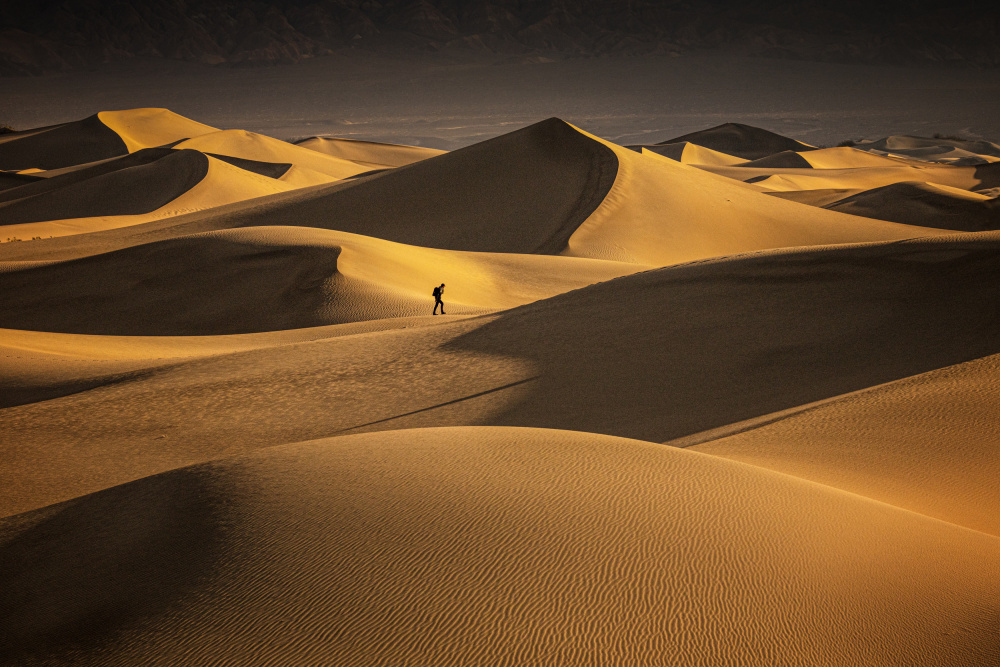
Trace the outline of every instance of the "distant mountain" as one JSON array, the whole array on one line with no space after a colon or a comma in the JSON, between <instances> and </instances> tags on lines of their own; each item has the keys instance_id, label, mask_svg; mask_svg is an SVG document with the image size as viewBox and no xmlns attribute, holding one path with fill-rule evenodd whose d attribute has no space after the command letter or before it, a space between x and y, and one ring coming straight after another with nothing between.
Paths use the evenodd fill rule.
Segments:
<instances>
[{"instance_id":1,"label":"distant mountain","mask_svg":"<svg viewBox=\"0 0 1000 667\"><path fill-rule=\"evenodd\" d=\"M291 63L345 49L388 50L468 51L499 54L635 55L676 53L704 49L722 49L747 55L836 62L881 63L913 65L942 63L981 67L1000 66L1000 19L993 0L955 0L947 4L922 0L887 0L879 3L844 0L832 6L808 0L380 0L35 0L21 3L5 3L0 12L0 75L27 75L78 68L129 58L164 58L205 63L241 65Z\"/></svg>"}]
</instances>

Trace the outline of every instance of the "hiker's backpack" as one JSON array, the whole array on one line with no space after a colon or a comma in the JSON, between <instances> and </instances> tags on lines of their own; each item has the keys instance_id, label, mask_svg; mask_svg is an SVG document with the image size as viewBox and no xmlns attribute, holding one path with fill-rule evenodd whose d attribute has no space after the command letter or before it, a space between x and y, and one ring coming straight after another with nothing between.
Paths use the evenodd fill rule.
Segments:
<instances>
[{"instance_id":1,"label":"hiker's backpack","mask_svg":"<svg viewBox=\"0 0 1000 667\"><path fill-rule=\"evenodd\" d=\"M432 296L436 298L440 298L441 292L440 287L435 287L432 292Z\"/></svg>"}]
</instances>

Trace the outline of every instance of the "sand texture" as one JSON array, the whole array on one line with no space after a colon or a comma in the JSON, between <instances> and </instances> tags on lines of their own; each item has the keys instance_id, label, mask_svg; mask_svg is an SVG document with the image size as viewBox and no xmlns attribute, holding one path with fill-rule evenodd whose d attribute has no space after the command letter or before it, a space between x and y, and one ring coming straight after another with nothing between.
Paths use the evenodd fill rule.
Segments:
<instances>
[{"instance_id":1,"label":"sand texture","mask_svg":"<svg viewBox=\"0 0 1000 667\"><path fill-rule=\"evenodd\" d=\"M98 113L83 120L0 136L0 665L375 665L982 666L1000 664L1000 421L1000 149L988 141L895 136L821 149L767 130L731 123L663 142L620 147L554 117L454 151L332 137L285 141L149 108ZM436 307L430 290L444 282L444 308Z\"/></svg>"},{"instance_id":2,"label":"sand texture","mask_svg":"<svg viewBox=\"0 0 1000 667\"><path fill-rule=\"evenodd\" d=\"M0 614L8 633L6 657L40 665L72 655L74 664L179 664L192 659L206 663L386 665L547 664L556 665L861 664L963 665L988 663L1000 649L994 625L984 613L1000 597L1000 542L995 538L811 483L723 459L636 441L551 430L462 428L405 431L320 440L165 473L0 523L0 577L7 592Z\"/></svg>"}]
</instances>

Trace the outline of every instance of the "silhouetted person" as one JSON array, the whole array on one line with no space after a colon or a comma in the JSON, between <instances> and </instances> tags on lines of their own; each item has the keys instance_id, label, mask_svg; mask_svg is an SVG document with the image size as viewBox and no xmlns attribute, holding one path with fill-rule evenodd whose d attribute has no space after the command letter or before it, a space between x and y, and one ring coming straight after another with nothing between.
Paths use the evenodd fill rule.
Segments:
<instances>
[{"instance_id":1,"label":"silhouetted person","mask_svg":"<svg viewBox=\"0 0 1000 667\"><path fill-rule=\"evenodd\" d=\"M442 307L441 308L441 314L445 314L444 308L444 304L442 300L445 284L442 283L439 287L434 287L432 294L434 296L435 300L434 310L433 314L436 315L438 306Z\"/></svg>"}]
</instances>

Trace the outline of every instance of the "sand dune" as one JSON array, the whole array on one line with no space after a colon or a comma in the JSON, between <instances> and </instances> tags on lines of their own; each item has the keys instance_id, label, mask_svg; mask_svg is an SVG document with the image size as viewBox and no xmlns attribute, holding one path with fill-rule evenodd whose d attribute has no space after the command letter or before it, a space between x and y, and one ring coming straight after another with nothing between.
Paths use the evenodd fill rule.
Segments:
<instances>
[{"instance_id":1,"label":"sand dune","mask_svg":"<svg viewBox=\"0 0 1000 667\"><path fill-rule=\"evenodd\" d=\"M45 169L55 169L124 155L128 154L128 147L122 138L99 119L96 114L88 118L38 131L20 133L0 144L0 169L11 170L20 170L32 168Z\"/></svg>"},{"instance_id":2,"label":"sand dune","mask_svg":"<svg viewBox=\"0 0 1000 667\"><path fill-rule=\"evenodd\" d=\"M740 164L741 167L752 168L794 169L853 169L869 167L896 167L909 164L904 159L876 155L857 149L846 147L838 147L812 150L803 152L786 151Z\"/></svg>"},{"instance_id":3,"label":"sand dune","mask_svg":"<svg viewBox=\"0 0 1000 667\"><path fill-rule=\"evenodd\" d=\"M194 149L205 153L222 155L269 163L287 163L328 176L330 181L349 177L367 171L369 168L344 159L324 154L262 135L241 130L223 130L201 135L178 143L174 148L181 149Z\"/></svg>"},{"instance_id":4,"label":"sand dune","mask_svg":"<svg viewBox=\"0 0 1000 667\"><path fill-rule=\"evenodd\" d=\"M693 143L685 142L660 145L635 145L626 147L638 152L649 151L685 164L699 164L725 166L745 163L744 159L725 154Z\"/></svg>"},{"instance_id":5,"label":"sand dune","mask_svg":"<svg viewBox=\"0 0 1000 667\"><path fill-rule=\"evenodd\" d=\"M785 191L831 189L850 189L867 190L903 182L915 181L932 183L972 191L991 188L1000 185L1000 170L994 170L992 165L961 167L961 166L912 163L893 167L866 167L827 169L774 167L766 168L739 165L730 167L703 165L699 168L737 180L750 182L772 190Z\"/></svg>"},{"instance_id":6,"label":"sand dune","mask_svg":"<svg viewBox=\"0 0 1000 667\"><path fill-rule=\"evenodd\" d=\"M15 172L6 172L0 171L0 193L13 188L17 188L27 184L35 182L42 178L28 174L22 174Z\"/></svg>"},{"instance_id":7,"label":"sand dune","mask_svg":"<svg viewBox=\"0 0 1000 667\"><path fill-rule=\"evenodd\" d=\"M995 481L1000 473L1000 432L995 417L1000 388L1000 358L992 356L916 376L854 394L770 423L696 446L697 451L751 463L836 487L995 536L1000 534L1000 520L996 512L1000 497Z\"/></svg>"},{"instance_id":8,"label":"sand dune","mask_svg":"<svg viewBox=\"0 0 1000 667\"><path fill-rule=\"evenodd\" d=\"M561 121L551 120L473 146L370 177L313 188L246 205L232 206L137 229L59 243L47 242L32 250L33 258L58 259L84 256L154 240L219 229L273 225L313 226L376 237L402 243L453 250L553 254L563 249L569 236L603 200L615 180L616 168L615 153ZM0 259L17 259L18 249L0 244ZM322 154L292 146L297 150L326 159Z\"/></svg>"},{"instance_id":9,"label":"sand dune","mask_svg":"<svg viewBox=\"0 0 1000 667\"><path fill-rule=\"evenodd\" d=\"M431 288L443 282L454 286L447 290L449 309L454 314L470 314L505 309L640 270L642 266L569 258L464 253L418 248L345 233L294 227L260 227L209 233L138 246L98 256L0 273L0 327L71 333L126 335L199 335L245 333L317 326L375 319L431 314L428 305Z\"/></svg>"},{"instance_id":10,"label":"sand dune","mask_svg":"<svg viewBox=\"0 0 1000 667\"><path fill-rule=\"evenodd\" d=\"M815 147L763 129L737 123L727 123L712 128L688 134L660 143L662 145L686 142L705 147L724 154L741 158L745 160L754 160L786 151L808 151Z\"/></svg>"},{"instance_id":11,"label":"sand dune","mask_svg":"<svg viewBox=\"0 0 1000 667\"><path fill-rule=\"evenodd\" d=\"M1000 597L1000 540L850 495L737 463L657 445L588 434L519 429L469 428L409 431L323 440L170 472L0 523L5 660L57 662L71 656L74 664L175 664L191 659L217 664L335 663L341 665L404 664L415 659L435 665L496 664L671 665L877 664L950 665L987 664L1000 648L988 611Z\"/></svg>"},{"instance_id":12,"label":"sand dune","mask_svg":"<svg viewBox=\"0 0 1000 667\"><path fill-rule=\"evenodd\" d=\"M68 259L152 241L212 230L263 225L288 225L330 228L408 244L455 250L565 255L652 265L664 265L736 253L783 247L902 239L942 233L938 230L903 226L780 202L752 188L657 155L641 154L592 137L561 121L553 119L489 141L377 175L216 210L125 231L61 243L42 242L31 258ZM18 248L0 248L0 259L23 259Z\"/></svg>"},{"instance_id":13,"label":"sand dune","mask_svg":"<svg viewBox=\"0 0 1000 667\"><path fill-rule=\"evenodd\" d=\"M130 153L143 149L172 145L183 140L219 131L216 128L194 121L163 108L142 108L119 111L105 111L98 114L100 121L118 135L126 145Z\"/></svg>"},{"instance_id":14,"label":"sand dune","mask_svg":"<svg viewBox=\"0 0 1000 667\"><path fill-rule=\"evenodd\" d=\"M313 137L295 142L299 146L341 159L345 159L370 169L402 167L428 158L443 154L445 151L429 148L329 137Z\"/></svg>"},{"instance_id":15,"label":"sand dune","mask_svg":"<svg viewBox=\"0 0 1000 667\"><path fill-rule=\"evenodd\" d=\"M876 155L856 148L848 147L834 147L800 153L801 157L808 162L809 166L816 169L831 169L898 166L910 164L908 160L887 156Z\"/></svg>"},{"instance_id":16,"label":"sand dune","mask_svg":"<svg viewBox=\"0 0 1000 667\"><path fill-rule=\"evenodd\" d=\"M139 214L151 212L167 204L191 189L206 176L209 168L208 158L194 151L174 151L167 149L149 149L90 169L48 179L0 194L0 224L6 226L57 219Z\"/></svg>"},{"instance_id":17,"label":"sand dune","mask_svg":"<svg viewBox=\"0 0 1000 667\"><path fill-rule=\"evenodd\" d=\"M874 141L858 143L858 147L864 150L875 150L906 155L927 157L933 155L938 155L948 152L942 149L957 149L973 154L1000 158L1000 145L989 141L935 138L896 135ZM925 151L922 155L919 151Z\"/></svg>"},{"instance_id":18,"label":"sand dune","mask_svg":"<svg viewBox=\"0 0 1000 667\"><path fill-rule=\"evenodd\" d=\"M903 182L848 195L824 204L824 208L850 214L914 225L961 231L982 231L1000 229L1000 199L941 185L917 182Z\"/></svg>"},{"instance_id":19,"label":"sand dune","mask_svg":"<svg viewBox=\"0 0 1000 667\"><path fill-rule=\"evenodd\" d=\"M1000 350L1000 323L995 310L983 306L996 300L999 239L990 234L836 249L768 253L658 270L620 278L495 315L416 330L403 329L296 344L184 362L141 379L36 404L5 409L0 424L0 441L8 442L0 460L0 482L9 490L7 512L27 510L180 465L214 458L223 453L349 432L443 425L493 424L581 430L662 442L992 354ZM133 423L128 429L109 429L109 423ZM112 470L102 463L109 457L118 462Z\"/></svg>"},{"instance_id":20,"label":"sand dune","mask_svg":"<svg viewBox=\"0 0 1000 667\"><path fill-rule=\"evenodd\" d=\"M812 215L816 210L794 205L774 206L774 198L661 156L648 153L639 154L606 142L601 142L618 156L618 174L614 185L602 203L571 237L563 254L635 262L652 265L666 265L718 256L775 248L910 238L940 233L925 228L883 225L872 220Z\"/></svg>"},{"instance_id":21,"label":"sand dune","mask_svg":"<svg viewBox=\"0 0 1000 667\"><path fill-rule=\"evenodd\" d=\"M84 171L73 172L0 194L0 200L12 200L0 204L0 227L5 235L22 239L58 237L132 226L296 189L294 185L249 171L254 166L245 161L236 161L240 166L191 150L147 149Z\"/></svg>"}]
</instances>

